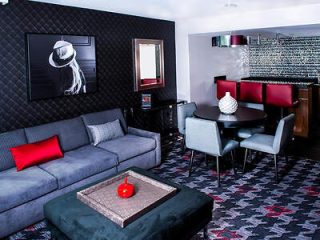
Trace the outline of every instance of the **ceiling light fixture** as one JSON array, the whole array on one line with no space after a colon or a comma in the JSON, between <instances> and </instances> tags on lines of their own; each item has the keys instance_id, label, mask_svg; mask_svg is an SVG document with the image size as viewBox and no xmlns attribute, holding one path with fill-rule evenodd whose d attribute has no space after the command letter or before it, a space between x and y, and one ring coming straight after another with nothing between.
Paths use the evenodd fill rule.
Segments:
<instances>
[{"instance_id":1,"label":"ceiling light fixture","mask_svg":"<svg viewBox=\"0 0 320 240\"><path fill-rule=\"evenodd\" d=\"M217 36L212 38L212 46L215 47L236 47L240 46L247 45L247 37L242 35L235 35L229 34L231 35L223 35Z\"/></svg>"}]
</instances>

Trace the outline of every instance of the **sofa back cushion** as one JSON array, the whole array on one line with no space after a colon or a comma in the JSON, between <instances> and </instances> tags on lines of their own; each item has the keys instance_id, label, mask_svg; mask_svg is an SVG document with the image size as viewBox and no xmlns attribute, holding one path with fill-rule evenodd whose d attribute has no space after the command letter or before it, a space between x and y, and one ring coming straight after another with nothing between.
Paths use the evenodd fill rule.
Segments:
<instances>
[{"instance_id":1,"label":"sofa back cushion","mask_svg":"<svg viewBox=\"0 0 320 240\"><path fill-rule=\"evenodd\" d=\"M117 108L116 109L112 109L104 111L86 114L82 116L84 123L86 126L91 125L96 125L103 124L109 122L115 121L115 120L119 119L122 129L124 133L127 133L127 126L121 110L122 109ZM90 142L93 142L91 135L89 134ZM88 128L88 134L89 132L90 134L89 130Z\"/></svg>"},{"instance_id":2,"label":"sofa back cushion","mask_svg":"<svg viewBox=\"0 0 320 240\"><path fill-rule=\"evenodd\" d=\"M28 143L32 143L46 139L51 137L55 135L58 135L61 147L64 152L72 150L88 144L89 144L89 140L87 132L82 120L80 117L71 119L45 124L33 127L27 128L25 130L28 142Z\"/></svg>"},{"instance_id":3,"label":"sofa back cushion","mask_svg":"<svg viewBox=\"0 0 320 240\"><path fill-rule=\"evenodd\" d=\"M0 171L2 171L15 167L15 163L9 148L28 143L25 134L24 129L21 129L13 131L7 132L0 134Z\"/></svg>"}]
</instances>

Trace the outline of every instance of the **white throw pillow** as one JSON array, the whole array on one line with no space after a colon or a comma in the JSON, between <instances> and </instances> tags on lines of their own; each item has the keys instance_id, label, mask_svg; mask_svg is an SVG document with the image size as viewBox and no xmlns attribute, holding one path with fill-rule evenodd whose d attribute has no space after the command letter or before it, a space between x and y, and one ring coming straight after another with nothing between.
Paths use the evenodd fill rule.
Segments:
<instances>
[{"instance_id":1,"label":"white throw pillow","mask_svg":"<svg viewBox=\"0 0 320 240\"><path fill-rule=\"evenodd\" d=\"M111 122L103 123L105 124L93 125L89 125L87 126L90 131L92 137L93 143L91 143L95 146L102 142L124 136L123 130L122 130L119 119L116 120Z\"/></svg>"}]
</instances>

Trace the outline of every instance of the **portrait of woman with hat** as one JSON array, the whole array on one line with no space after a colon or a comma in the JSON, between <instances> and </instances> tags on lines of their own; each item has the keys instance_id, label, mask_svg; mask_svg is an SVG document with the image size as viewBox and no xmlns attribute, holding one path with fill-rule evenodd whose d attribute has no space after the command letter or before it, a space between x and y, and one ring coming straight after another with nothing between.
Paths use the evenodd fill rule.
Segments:
<instances>
[{"instance_id":1,"label":"portrait of woman with hat","mask_svg":"<svg viewBox=\"0 0 320 240\"><path fill-rule=\"evenodd\" d=\"M64 96L72 96L97 92L96 52L95 36L77 35L43 34L41 33L26 33L27 46L28 80L28 96L31 101L41 99L46 99Z\"/></svg>"},{"instance_id":2,"label":"portrait of woman with hat","mask_svg":"<svg viewBox=\"0 0 320 240\"><path fill-rule=\"evenodd\" d=\"M64 91L64 95L73 95L81 93L86 93L86 80L82 70L76 60L76 51L71 43L63 40L60 40L55 43L53 47L53 51L49 57L49 63L52 67L66 70L62 72L64 80L64 84L66 88Z\"/></svg>"}]
</instances>

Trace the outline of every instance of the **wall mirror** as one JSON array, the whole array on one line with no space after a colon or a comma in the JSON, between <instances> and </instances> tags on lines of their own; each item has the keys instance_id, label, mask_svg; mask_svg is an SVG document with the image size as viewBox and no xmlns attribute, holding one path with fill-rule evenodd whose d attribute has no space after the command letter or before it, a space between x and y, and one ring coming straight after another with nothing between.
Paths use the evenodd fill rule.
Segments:
<instances>
[{"instance_id":1,"label":"wall mirror","mask_svg":"<svg viewBox=\"0 0 320 240\"><path fill-rule=\"evenodd\" d=\"M163 40L143 39L133 39L134 59L135 72L134 91L140 91L150 89L163 87L165 86L164 75L164 59Z\"/></svg>"}]
</instances>

